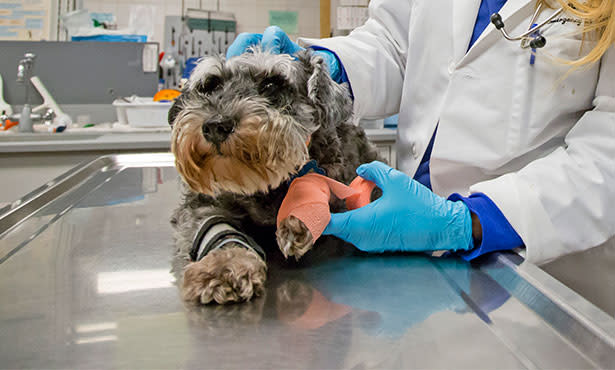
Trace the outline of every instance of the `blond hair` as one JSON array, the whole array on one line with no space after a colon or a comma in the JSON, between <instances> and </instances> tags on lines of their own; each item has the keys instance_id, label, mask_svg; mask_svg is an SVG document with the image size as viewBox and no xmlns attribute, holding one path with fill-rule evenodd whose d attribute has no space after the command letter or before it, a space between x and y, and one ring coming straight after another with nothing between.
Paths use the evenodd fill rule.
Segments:
<instances>
[{"instance_id":1,"label":"blond hair","mask_svg":"<svg viewBox=\"0 0 615 370\"><path fill-rule=\"evenodd\" d=\"M590 65L600 60L601 58L611 46L615 44L615 0L538 0L538 4L543 4L550 7L554 7L554 2L560 3L555 5L560 7L567 13L580 18L583 22L583 40L589 40L596 41L595 46L585 55L576 60L563 61L574 69L580 67Z\"/></svg>"}]
</instances>

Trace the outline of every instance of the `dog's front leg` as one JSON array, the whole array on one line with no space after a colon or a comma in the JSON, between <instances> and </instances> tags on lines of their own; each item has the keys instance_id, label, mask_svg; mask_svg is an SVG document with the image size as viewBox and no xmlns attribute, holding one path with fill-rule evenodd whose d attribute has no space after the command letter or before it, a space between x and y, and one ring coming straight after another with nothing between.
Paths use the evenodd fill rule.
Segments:
<instances>
[{"instance_id":1,"label":"dog's front leg","mask_svg":"<svg viewBox=\"0 0 615 370\"><path fill-rule=\"evenodd\" d=\"M180 284L182 296L185 300L195 303L206 304L215 302L219 304L246 301L263 294L267 271L264 254L261 248L249 237L240 231L239 227L227 217L223 216L223 212L214 208L204 208L193 210L185 207L177 216L174 221L176 232L175 237L178 249L178 253L183 254L186 265L182 271L182 278Z\"/></svg>"},{"instance_id":2,"label":"dog's front leg","mask_svg":"<svg viewBox=\"0 0 615 370\"><path fill-rule=\"evenodd\" d=\"M296 217L292 215L282 220L276 232L277 243L281 251L285 257L294 256L297 261L308 251L312 248L314 241L312 234L304 223Z\"/></svg>"},{"instance_id":3,"label":"dog's front leg","mask_svg":"<svg viewBox=\"0 0 615 370\"><path fill-rule=\"evenodd\" d=\"M219 304L247 301L256 296L264 294L264 285L266 278L266 264L258 254L236 243L231 243L227 246L212 251L200 260L188 264L184 272L182 287L182 295L185 300L195 303L206 304L215 302Z\"/></svg>"}]
</instances>

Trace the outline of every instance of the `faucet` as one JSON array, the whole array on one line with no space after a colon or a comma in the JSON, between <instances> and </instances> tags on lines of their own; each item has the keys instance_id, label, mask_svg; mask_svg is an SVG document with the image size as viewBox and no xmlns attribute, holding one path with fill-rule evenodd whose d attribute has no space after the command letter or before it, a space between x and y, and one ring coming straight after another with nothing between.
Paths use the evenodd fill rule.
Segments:
<instances>
[{"instance_id":1,"label":"faucet","mask_svg":"<svg viewBox=\"0 0 615 370\"><path fill-rule=\"evenodd\" d=\"M30 104L30 79L32 76L32 71L34 66L35 54L31 53L25 53L24 58L19 63L18 67L17 82L25 85L25 102L19 120L19 132L33 132L33 119L37 120L41 119L40 115L32 115L32 108Z\"/></svg>"},{"instance_id":2,"label":"faucet","mask_svg":"<svg viewBox=\"0 0 615 370\"><path fill-rule=\"evenodd\" d=\"M22 83L28 80L27 76L30 75L34 64L34 60L36 57L36 55L32 53L26 53L23 59L19 62L18 69L17 82Z\"/></svg>"},{"instance_id":3,"label":"faucet","mask_svg":"<svg viewBox=\"0 0 615 370\"><path fill-rule=\"evenodd\" d=\"M25 102L21 114L5 115L0 116L0 120L4 126L7 120L19 121L19 132L33 132L33 122L34 120L38 121L44 119L40 114L32 113L32 107L30 103L30 80L32 76L32 72L36 55L32 53L26 53L23 59L19 62L17 74L17 82L25 85Z\"/></svg>"},{"instance_id":4,"label":"faucet","mask_svg":"<svg viewBox=\"0 0 615 370\"><path fill-rule=\"evenodd\" d=\"M33 121L42 121L47 125L51 127L53 123L59 126L68 126L72 123L72 119L62 111L42 82L37 76L32 76L33 67L36 55L32 53L26 53L18 65L17 82L25 85L25 103L21 114L7 115L0 116L0 122L6 124L6 120L19 121L19 132L33 132ZM43 104L33 108L30 103L31 99L31 83L43 98Z\"/></svg>"}]
</instances>

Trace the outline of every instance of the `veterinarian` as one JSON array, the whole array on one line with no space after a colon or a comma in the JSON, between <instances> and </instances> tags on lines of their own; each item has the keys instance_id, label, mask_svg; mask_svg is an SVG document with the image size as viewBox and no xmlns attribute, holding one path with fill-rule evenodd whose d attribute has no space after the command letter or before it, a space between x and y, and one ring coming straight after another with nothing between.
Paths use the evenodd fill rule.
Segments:
<instances>
[{"instance_id":1,"label":"veterinarian","mask_svg":"<svg viewBox=\"0 0 615 370\"><path fill-rule=\"evenodd\" d=\"M428 1L371 0L368 21L348 36L325 39L301 39L302 45L314 49L327 61L332 79L349 85L356 117L381 118L399 113L398 139L398 171L378 162L362 165L356 170L359 175L376 183L383 191L383 196L364 208L334 215L325 232L341 238L368 252L453 250L469 260L489 252L525 247L527 260L538 263L601 244L615 234L615 10L615 0L554 0L549 5L543 0L450 0ZM273 52L292 54L301 49L280 28L270 27L262 34L241 34L229 49L227 58L241 53L258 42ZM511 38L547 20L546 25L534 30L524 40L509 41L490 22L490 16L497 12Z\"/></svg>"}]
</instances>

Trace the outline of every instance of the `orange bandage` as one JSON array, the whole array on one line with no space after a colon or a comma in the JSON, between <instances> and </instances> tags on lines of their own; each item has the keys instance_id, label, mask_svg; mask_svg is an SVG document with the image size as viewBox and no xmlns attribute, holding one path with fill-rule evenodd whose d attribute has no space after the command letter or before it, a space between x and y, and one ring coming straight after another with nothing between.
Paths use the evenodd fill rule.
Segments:
<instances>
[{"instance_id":1,"label":"orange bandage","mask_svg":"<svg viewBox=\"0 0 615 370\"><path fill-rule=\"evenodd\" d=\"M277 217L277 227L286 218L292 215L296 217L304 223L310 231L314 240L318 239L330 221L329 201L332 193L340 199L346 199L347 209L354 209L359 208L369 203L371 194L375 184L362 178L358 177L348 186L332 179L315 173L310 173L296 179L292 182L279 210Z\"/></svg>"}]
</instances>

